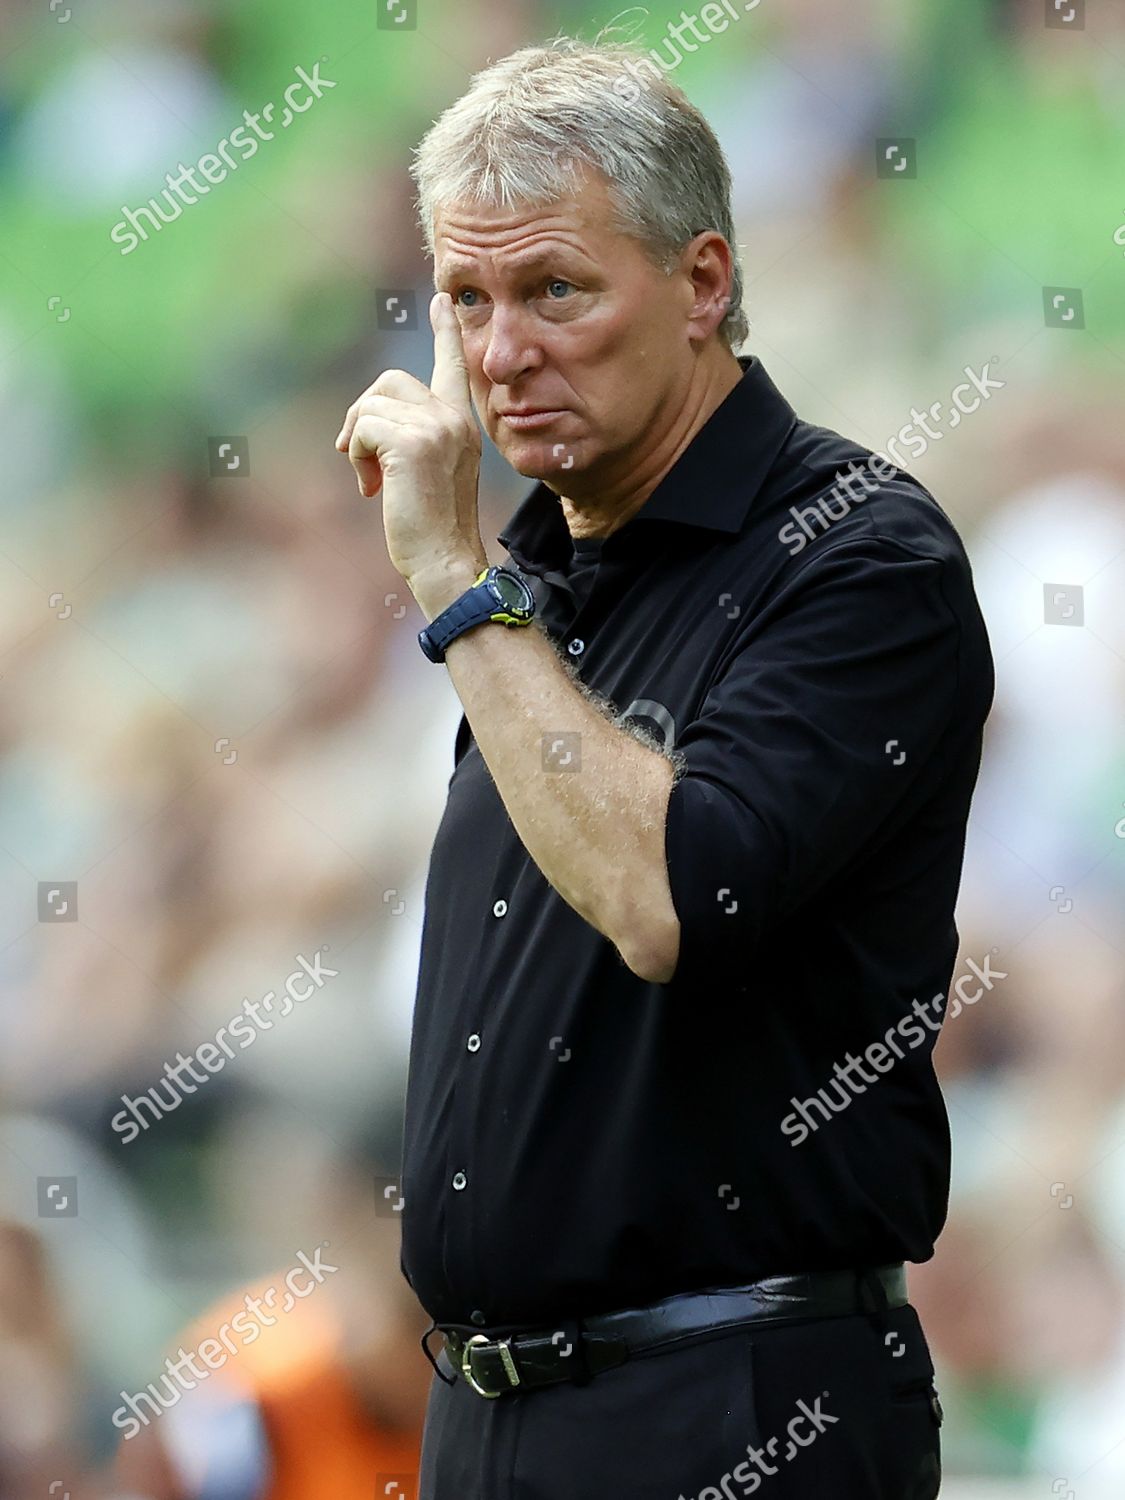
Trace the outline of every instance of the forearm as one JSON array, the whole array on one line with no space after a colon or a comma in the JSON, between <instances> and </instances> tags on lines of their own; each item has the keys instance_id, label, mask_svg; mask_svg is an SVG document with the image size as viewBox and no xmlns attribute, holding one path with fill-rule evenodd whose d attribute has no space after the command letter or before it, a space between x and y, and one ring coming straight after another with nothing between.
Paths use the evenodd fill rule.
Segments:
<instances>
[{"instance_id":1,"label":"forearm","mask_svg":"<svg viewBox=\"0 0 1125 1500\"><path fill-rule=\"evenodd\" d=\"M669 890L664 848L665 817L673 775L672 761L614 723L571 676L555 648L537 624L515 629L488 623L465 632L447 647L446 664L479 748L515 830L548 883L585 919L614 944L631 970L660 983L672 974L678 925ZM430 620L457 594L460 579L420 593L419 601Z\"/></svg>"}]
</instances>

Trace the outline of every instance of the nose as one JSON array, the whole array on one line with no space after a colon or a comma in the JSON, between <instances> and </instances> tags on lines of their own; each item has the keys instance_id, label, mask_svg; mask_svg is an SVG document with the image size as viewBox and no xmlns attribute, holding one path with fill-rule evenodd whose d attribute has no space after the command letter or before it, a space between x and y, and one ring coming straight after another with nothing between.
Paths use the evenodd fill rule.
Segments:
<instances>
[{"instance_id":1,"label":"nose","mask_svg":"<svg viewBox=\"0 0 1125 1500\"><path fill-rule=\"evenodd\" d=\"M541 352L530 337L528 320L522 310L494 304L488 326L488 340L482 363L482 372L492 385L512 386L526 373L541 364Z\"/></svg>"}]
</instances>

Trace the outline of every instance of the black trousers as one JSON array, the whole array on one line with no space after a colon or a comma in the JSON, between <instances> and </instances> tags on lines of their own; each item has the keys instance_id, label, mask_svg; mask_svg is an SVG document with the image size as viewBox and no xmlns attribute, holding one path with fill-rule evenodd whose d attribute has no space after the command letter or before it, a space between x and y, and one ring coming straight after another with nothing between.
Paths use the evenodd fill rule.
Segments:
<instances>
[{"instance_id":1,"label":"black trousers","mask_svg":"<svg viewBox=\"0 0 1125 1500\"><path fill-rule=\"evenodd\" d=\"M459 1377L453 1386L434 1375L423 1430L418 1500L735 1500L758 1492L764 1500L934 1500L940 1490L940 1406L935 1396L931 1356L915 1309L910 1305L874 1313L713 1331L634 1356L582 1385L566 1382L485 1400ZM452 1368L443 1349L437 1361L447 1376Z\"/></svg>"}]
</instances>

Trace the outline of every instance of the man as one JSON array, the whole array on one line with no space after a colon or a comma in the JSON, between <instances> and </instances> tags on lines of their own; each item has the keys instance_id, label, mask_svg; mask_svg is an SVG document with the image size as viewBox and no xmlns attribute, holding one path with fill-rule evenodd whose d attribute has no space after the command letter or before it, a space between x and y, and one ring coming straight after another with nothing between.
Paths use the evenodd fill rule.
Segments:
<instances>
[{"instance_id":1,"label":"man","mask_svg":"<svg viewBox=\"0 0 1125 1500\"><path fill-rule=\"evenodd\" d=\"M918 482L833 433L798 420L757 359L732 352L745 333L725 160L710 128L679 90L642 72L629 49L557 40L489 67L426 135L416 165L421 217L435 260L433 380L388 370L350 407L336 442L381 507L389 554L425 615L422 651L445 664L464 708L429 874L405 1118L402 1269L443 1336L422 1439L420 1500L708 1499L764 1491L781 1499L929 1500L939 1490L939 1409L927 1343L906 1294L903 1261L928 1259L946 1212L950 1142L930 1056L957 954L953 910L993 671L965 554L951 523ZM472 408L505 459L537 483L500 536L511 562L489 571L476 511L480 442Z\"/></svg>"}]
</instances>

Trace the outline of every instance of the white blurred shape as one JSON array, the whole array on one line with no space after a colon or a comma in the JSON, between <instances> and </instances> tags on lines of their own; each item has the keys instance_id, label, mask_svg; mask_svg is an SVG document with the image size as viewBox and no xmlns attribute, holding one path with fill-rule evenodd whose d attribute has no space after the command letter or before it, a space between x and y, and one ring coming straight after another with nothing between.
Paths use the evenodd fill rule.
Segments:
<instances>
[{"instance_id":1,"label":"white blurred shape","mask_svg":"<svg viewBox=\"0 0 1125 1500\"><path fill-rule=\"evenodd\" d=\"M233 116L223 126L225 97L205 67L189 55L170 48L119 43L110 50L95 48L46 86L18 125L12 146L16 170L43 198L57 199L60 213L69 201L77 210L106 205L106 200L132 194L146 199L163 188L165 173L177 171L179 161L194 162L240 121Z\"/></svg>"}]
</instances>

